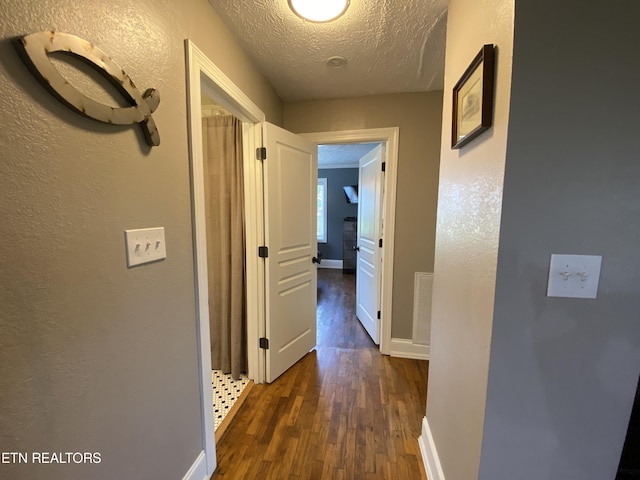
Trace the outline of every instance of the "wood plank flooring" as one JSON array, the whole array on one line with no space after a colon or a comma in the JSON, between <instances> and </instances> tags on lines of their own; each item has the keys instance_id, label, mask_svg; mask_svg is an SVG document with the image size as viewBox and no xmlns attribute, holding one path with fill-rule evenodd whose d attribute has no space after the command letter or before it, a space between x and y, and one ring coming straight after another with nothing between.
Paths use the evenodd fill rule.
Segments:
<instances>
[{"instance_id":1,"label":"wood plank flooring","mask_svg":"<svg viewBox=\"0 0 640 480\"><path fill-rule=\"evenodd\" d=\"M211 479L400 479L405 480L426 478L417 440L426 408L428 362L387 357L381 354L355 317L355 281L353 275L343 275L341 270L318 269L318 346L272 384L255 385L217 445L218 468Z\"/></svg>"}]
</instances>

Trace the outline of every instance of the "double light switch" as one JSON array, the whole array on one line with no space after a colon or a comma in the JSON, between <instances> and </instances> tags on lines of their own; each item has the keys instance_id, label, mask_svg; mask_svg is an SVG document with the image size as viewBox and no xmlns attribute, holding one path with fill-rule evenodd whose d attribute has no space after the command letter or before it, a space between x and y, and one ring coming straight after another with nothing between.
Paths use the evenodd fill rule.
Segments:
<instances>
[{"instance_id":1,"label":"double light switch","mask_svg":"<svg viewBox=\"0 0 640 480\"><path fill-rule=\"evenodd\" d=\"M550 265L547 296L552 297L593 298L597 297L598 288L602 258L601 256L588 255L564 255L552 254Z\"/></svg>"}]
</instances>

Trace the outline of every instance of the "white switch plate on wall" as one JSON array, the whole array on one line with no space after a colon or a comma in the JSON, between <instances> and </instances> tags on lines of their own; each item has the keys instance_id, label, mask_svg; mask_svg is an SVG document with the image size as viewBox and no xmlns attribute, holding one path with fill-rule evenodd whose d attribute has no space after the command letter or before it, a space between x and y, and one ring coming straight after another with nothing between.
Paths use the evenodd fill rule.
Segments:
<instances>
[{"instance_id":1,"label":"white switch plate on wall","mask_svg":"<svg viewBox=\"0 0 640 480\"><path fill-rule=\"evenodd\" d=\"M587 298L596 298L598 288L602 257L590 255L566 255L552 254L551 258L549 275L547 296L552 297Z\"/></svg>"},{"instance_id":2,"label":"white switch plate on wall","mask_svg":"<svg viewBox=\"0 0 640 480\"><path fill-rule=\"evenodd\" d=\"M152 262L166 258L166 248L164 231L164 227L156 227L143 229L125 230L125 237L127 260L128 267L146 263Z\"/></svg>"}]
</instances>

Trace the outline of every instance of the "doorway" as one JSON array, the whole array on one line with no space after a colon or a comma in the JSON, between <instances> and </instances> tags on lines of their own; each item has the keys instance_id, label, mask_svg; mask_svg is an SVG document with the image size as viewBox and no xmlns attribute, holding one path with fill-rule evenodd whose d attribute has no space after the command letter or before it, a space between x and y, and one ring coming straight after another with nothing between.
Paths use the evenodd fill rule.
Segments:
<instances>
[{"instance_id":1,"label":"doorway","mask_svg":"<svg viewBox=\"0 0 640 480\"><path fill-rule=\"evenodd\" d=\"M270 381L293 364L315 345L316 319L316 275L315 271L316 255L314 186L317 173L317 155L315 145L303 138L265 121L265 115L228 77L187 39L185 43L187 62L189 149L190 154L192 221L193 225L196 323L203 449L193 470L196 479L214 472L216 466L214 426L212 403L210 335L203 149L201 92L206 88L208 96L242 122L243 177L245 197L246 279L247 340L248 376L257 383ZM264 162L267 151L271 161Z\"/></svg>"},{"instance_id":2,"label":"doorway","mask_svg":"<svg viewBox=\"0 0 640 480\"><path fill-rule=\"evenodd\" d=\"M344 283L345 278L319 270L319 278L325 285L331 278L344 287L350 284L355 288L356 316L375 344L379 344L379 322L377 316L380 306L380 283L381 257L378 242L383 236L380 207L384 193L381 171L383 144L379 142L364 142L362 143L330 144L318 144L318 250L323 261L319 267L341 270L343 276L350 277L352 281ZM351 292L340 291L341 296L349 296ZM322 336L319 332L319 345Z\"/></svg>"},{"instance_id":3,"label":"doorway","mask_svg":"<svg viewBox=\"0 0 640 480\"><path fill-rule=\"evenodd\" d=\"M262 195L263 188L261 167L255 161L255 152L262 142L260 125L264 120L264 113L241 91L187 38L185 45L188 79L188 104L190 165L192 190L191 194L195 277L197 335L200 399L203 448L193 472L193 478L208 478L214 471L217 465L215 444L210 342L206 224L202 137L202 112L201 97L203 90L216 103L242 122L242 138L245 202L244 206L246 251L256 251L263 240ZM263 311L260 306L264 301L264 267L256 256L248 255L246 259L246 298L247 338L259 338L260 326L264 320ZM256 341L252 349L252 343L247 344L248 376L256 382L262 382L264 377L264 357L260 355L259 348Z\"/></svg>"},{"instance_id":4,"label":"doorway","mask_svg":"<svg viewBox=\"0 0 640 480\"><path fill-rule=\"evenodd\" d=\"M240 121L211 97L208 82L202 82L201 89L204 181L206 225L210 328L214 425L217 439L221 436L252 383L247 376L247 357L246 278L245 259L247 255L244 234L245 228L242 153L242 126Z\"/></svg>"},{"instance_id":5,"label":"doorway","mask_svg":"<svg viewBox=\"0 0 640 480\"><path fill-rule=\"evenodd\" d=\"M388 128L369 129L334 132L306 133L299 134L319 146L324 145L336 146L354 144L382 144L384 150L382 160L384 164L385 173L382 188L384 192L384 197L381 207L381 213L384 223L382 230L384 236L382 245L379 249L382 256L380 285L380 352L387 355L391 353L392 289L395 218L395 209L397 174L398 144L399 129L395 127Z\"/></svg>"}]
</instances>

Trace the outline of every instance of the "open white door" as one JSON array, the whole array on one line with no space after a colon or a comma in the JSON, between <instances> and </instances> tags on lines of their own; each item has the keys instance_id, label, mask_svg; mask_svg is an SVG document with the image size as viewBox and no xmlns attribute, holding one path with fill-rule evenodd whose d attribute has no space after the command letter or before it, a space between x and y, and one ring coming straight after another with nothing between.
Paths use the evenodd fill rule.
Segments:
<instances>
[{"instance_id":1,"label":"open white door","mask_svg":"<svg viewBox=\"0 0 640 480\"><path fill-rule=\"evenodd\" d=\"M382 184L382 144L364 156L359 160L358 211L358 219L356 281L356 315L376 345L380 343L380 303L381 245L382 214L381 210Z\"/></svg>"},{"instance_id":2,"label":"open white door","mask_svg":"<svg viewBox=\"0 0 640 480\"><path fill-rule=\"evenodd\" d=\"M263 128L263 144L266 148L266 159L264 163L265 209L266 216L265 235L268 254L266 261L266 338L268 342L266 353L266 382L272 382L316 346L317 271L314 261L317 254L316 223L317 181L317 147L304 138L265 122Z\"/></svg>"}]
</instances>

